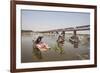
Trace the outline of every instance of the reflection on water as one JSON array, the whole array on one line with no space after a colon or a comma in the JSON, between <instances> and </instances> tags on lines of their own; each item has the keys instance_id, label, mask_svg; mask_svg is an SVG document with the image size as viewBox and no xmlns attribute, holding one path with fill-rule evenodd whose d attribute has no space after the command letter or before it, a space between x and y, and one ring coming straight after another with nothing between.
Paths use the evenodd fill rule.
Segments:
<instances>
[{"instance_id":1,"label":"reflection on water","mask_svg":"<svg viewBox=\"0 0 100 73\"><path fill-rule=\"evenodd\" d=\"M79 48L74 48L72 43L69 42L69 38L73 35L66 34L65 37L64 45L62 46L61 44L57 43L57 35L43 35L43 37L42 41L48 44L50 48L49 50L44 52L44 51L42 52L38 49L35 47L34 47L35 45L34 40L37 40L32 38L36 37L31 34L22 34L22 38L21 51L21 60L22 64L24 61L24 63L29 62L36 62L51 61L56 61L71 60L83 60L88 59L90 58L89 54L91 53L89 53L90 49L90 43L89 38L87 41L87 37L89 37L89 35L78 35L80 40L78 47Z\"/></svg>"},{"instance_id":2,"label":"reflection on water","mask_svg":"<svg viewBox=\"0 0 100 73\"><path fill-rule=\"evenodd\" d=\"M34 56L38 59L42 59L42 55L40 50L36 48L33 47L33 56Z\"/></svg>"}]
</instances>

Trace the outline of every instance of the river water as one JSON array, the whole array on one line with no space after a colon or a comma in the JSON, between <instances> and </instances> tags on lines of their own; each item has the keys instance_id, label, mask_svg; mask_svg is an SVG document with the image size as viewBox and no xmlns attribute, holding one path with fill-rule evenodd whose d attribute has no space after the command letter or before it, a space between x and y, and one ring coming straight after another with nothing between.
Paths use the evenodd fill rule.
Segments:
<instances>
[{"instance_id":1,"label":"river water","mask_svg":"<svg viewBox=\"0 0 100 73\"><path fill-rule=\"evenodd\" d=\"M21 61L22 63L33 62L43 62L47 61L45 62L50 61L63 61L67 60L65 61L74 60L85 60L90 58L90 41L85 41L84 39L87 37L89 37L89 35L79 35L80 42L78 48L74 48L72 43L69 42L69 37L72 35L66 34L65 38L65 42L63 48L63 52L64 53L60 54L60 50L58 49L56 48L58 48L57 43L56 41L58 36L56 35L57 36L53 35L43 35L43 37L42 41L48 44L50 48L48 51L42 52L34 50L33 45L34 45L34 41L32 41L37 39L32 39L36 36L35 35L29 34L22 34L21 45Z\"/></svg>"}]
</instances>

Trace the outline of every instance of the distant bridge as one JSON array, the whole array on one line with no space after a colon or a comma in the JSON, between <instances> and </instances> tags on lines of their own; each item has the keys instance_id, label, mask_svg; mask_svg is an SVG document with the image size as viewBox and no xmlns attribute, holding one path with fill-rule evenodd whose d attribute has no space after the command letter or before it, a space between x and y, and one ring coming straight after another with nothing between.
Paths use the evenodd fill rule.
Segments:
<instances>
[{"instance_id":1,"label":"distant bridge","mask_svg":"<svg viewBox=\"0 0 100 73\"><path fill-rule=\"evenodd\" d=\"M79 26L66 28L58 29L51 30L43 31L36 31L39 33L48 33L53 32L57 32L66 31L64 32L69 31L81 31L90 30L90 25L85 25L83 26Z\"/></svg>"}]
</instances>

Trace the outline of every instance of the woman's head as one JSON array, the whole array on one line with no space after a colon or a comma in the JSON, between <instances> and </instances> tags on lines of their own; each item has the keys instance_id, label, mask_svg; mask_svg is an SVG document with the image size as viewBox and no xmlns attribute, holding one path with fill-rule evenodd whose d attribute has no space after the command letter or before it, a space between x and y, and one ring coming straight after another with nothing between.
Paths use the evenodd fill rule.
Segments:
<instances>
[{"instance_id":1,"label":"woman's head","mask_svg":"<svg viewBox=\"0 0 100 73\"><path fill-rule=\"evenodd\" d=\"M39 36L35 42L36 44L40 43L43 37L41 36Z\"/></svg>"}]
</instances>

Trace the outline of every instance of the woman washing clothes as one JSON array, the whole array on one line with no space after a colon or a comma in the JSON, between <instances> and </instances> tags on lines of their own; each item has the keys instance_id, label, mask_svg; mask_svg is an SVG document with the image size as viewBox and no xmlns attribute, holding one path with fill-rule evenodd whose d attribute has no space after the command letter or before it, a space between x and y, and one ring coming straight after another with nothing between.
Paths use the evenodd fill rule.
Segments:
<instances>
[{"instance_id":1,"label":"woman washing clothes","mask_svg":"<svg viewBox=\"0 0 100 73\"><path fill-rule=\"evenodd\" d=\"M44 37L40 36L39 36L35 42L36 46L36 48L37 48L41 51L47 51L49 48L47 44L43 42L42 43L42 38Z\"/></svg>"}]
</instances>

